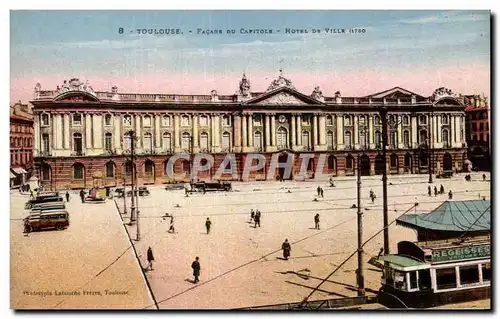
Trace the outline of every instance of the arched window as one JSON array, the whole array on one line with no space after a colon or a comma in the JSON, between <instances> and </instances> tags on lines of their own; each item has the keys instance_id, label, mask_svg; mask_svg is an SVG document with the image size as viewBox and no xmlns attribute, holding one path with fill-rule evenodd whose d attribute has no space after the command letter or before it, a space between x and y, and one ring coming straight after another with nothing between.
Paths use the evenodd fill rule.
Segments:
<instances>
[{"instance_id":1,"label":"arched window","mask_svg":"<svg viewBox=\"0 0 500 319\"><path fill-rule=\"evenodd\" d=\"M420 115L419 118L419 123L422 125L427 125L427 116L425 115Z\"/></svg>"},{"instance_id":2,"label":"arched window","mask_svg":"<svg viewBox=\"0 0 500 319\"><path fill-rule=\"evenodd\" d=\"M352 146L351 137L351 132L347 131L346 131L344 135L345 145L348 148Z\"/></svg>"},{"instance_id":3,"label":"arched window","mask_svg":"<svg viewBox=\"0 0 500 319\"><path fill-rule=\"evenodd\" d=\"M449 138L448 131L447 129L443 129L442 131L442 135L443 147L447 148L447 147L451 146L449 145L450 143Z\"/></svg>"},{"instance_id":4,"label":"arched window","mask_svg":"<svg viewBox=\"0 0 500 319\"><path fill-rule=\"evenodd\" d=\"M390 147L394 149L397 148L398 144L397 131L391 131L389 137L389 143Z\"/></svg>"},{"instance_id":5,"label":"arched window","mask_svg":"<svg viewBox=\"0 0 500 319\"><path fill-rule=\"evenodd\" d=\"M255 131L254 134L254 145L257 151L261 151L263 150L263 146L262 135L260 131Z\"/></svg>"},{"instance_id":6,"label":"arched window","mask_svg":"<svg viewBox=\"0 0 500 319\"><path fill-rule=\"evenodd\" d=\"M147 131L144 135L144 151L148 152L146 153L151 153L153 148L153 145L152 134L148 132Z\"/></svg>"},{"instance_id":7,"label":"arched window","mask_svg":"<svg viewBox=\"0 0 500 319\"><path fill-rule=\"evenodd\" d=\"M114 178L115 176L115 164L112 162L107 162L106 165L105 170L106 168L106 178Z\"/></svg>"},{"instance_id":8,"label":"arched window","mask_svg":"<svg viewBox=\"0 0 500 319\"><path fill-rule=\"evenodd\" d=\"M225 131L222 135L222 147L224 151L228 151L230 148L231 143L230 140L230 133L226 132Z\"/></svg>"},{"instance_id":9,"label":"arched window","mask_svg":"<svg viewBox=\"0 0 500 319\"><path fill-rule=\"evenodd\" d=\"M152 177L154 173L154 165L153 161L149 160L146 160L144 164L144 167L145 177Z\"/></svg>"},{"instance_id":10,"label":"arched window","mask_svg":"<svg viewBox=\"0 0 500 319\"><path fill-rule=\"evenodd\" d=\"M112 124L112 116L110 114L106 114L105 117L105 125L107 126L111 126Z\"/></svg>"},{"instance_id":11,"label":"arched window","mask_svg":"<svg viewBox=\"0 0 500 319\"><path fill-rule=\"evenodd\" d=\"M334 141L333 136L333 135L332 131L327 131L326 141L327 143L328 148L333 148Z\"/></svg>"},{"instance_id":12,"label":"arched window","mask_svg":"<svg viewBox=\"0 0 500 319\"><path fill-rule=\"evenodd\" d=\"M107 151L111 151L112 149L112 134L108 132L109 133L105 133L105 150Z\"/></svg>"},{"instance_id":13,"label":"arched window","mask_svg":"<svg viewBox=\"0 0 500 319\"><path fill-rule=\"evenodd\" d=\"M190 147L191 141L190 134L186 132L185 132L182 134L181 145L182 150L187 151L191 150L190 149Z\"/></svg>"},{"instance_id":14,"label":"arched window","mask_svg":"<svg viewBox=\"0 0 500 319\"><path fill-rule=\"evenodd\" d=\"M402 118L402 124L406 126L410 124L409 121L410 123L409 116L407 115L403 115Z\"/></svg>"},{"instance_id":15,"label":"arched window","mask_svg":"<svg viewBox=\"0 0 500 319\"><path fill-rule=\"evenodd\" d=\"M162 138L162 142L163 150L166 151L171 151L171 134L167 132L164 132Z\"/></svg>"},{"instance_id":16,"label":"arched window","mask_svg":"<svg viewBox=\"0 0 500 319\"><path fill-rule=\"evenodd\" d=\"M302 144L307 150L310 146L310 138L309 133L308 131L304 131L302 134Z\"/></svg>"},{"instance_id":17,"label":"arched window","mask_svg":"<svg viewBox=\"0 0 500 319\"><path fill-rule=\"evenodd\" d=\"M209 147L208 138L208 133L204 132L203 131L200 135L200 146L201 150L208 151Z\"/></svg>"},{"instance_id":18,"label":"arched window","mask_svg":"<svg viewBox=\"0 0 500 319\"><path fill-rule=\"evenodd\" d=\"M420 130L419 135L419 143L422 144L426 143L427 141L427 131L425 130Z\"/></svg>"},{"instance_id":19,"label":"arched window","mask_svg":"<svg viewBox=\"0 0 500 319\"><path fill-rule=\"evenodd\" d=\"M351 117L347 115L345 115L344 118L344 126L348 126L352 125L351 121Z\"/></svg>"},{"instance_id":20,"label":"arched window","mask_svg":"<svg viewBox=\"0 0 500 319\"><path fill-rule=\"evenodd\" d=\"M181 125L184 126L188 126L190 125L189 116L185 115L183 115L181 119Z\"/></svg>"},{"instance_id":21,"label":"arched window","mask_svg":"<svg viewBox=\"0 0 500 319\"><path fill-rule=\"evenodd\" d=\"M444 114L442 117L442 124L444 125L448 125L449 123L449 119L448 115Z\"/></svg>"},{"instance_id":22,"label":"arched window","mask_svg":"<svg viewBox=\"0 0 500 319\"><path fill-rule=\"evenodd\" d=\"M49 165L45 164L44 164L42 168L42 179L43 181L47 181L51 179L51 167Z\"/></svg>"},{"instance_id":23,"label":"arched window","mask_svg":"<svg viewBox=\"0 0 500 319\"><path fill-rule=\"evenodd\" d=\"M287 131L285 128L281 127L277 130L277 144L278 148L282 149L288 147L288 136Z\"/></svg>"},{"instance_id":24,"label":"arched window","mask_svg":"<svg viewBox=\"0 0 500 319\"><path fill-rule=\"evenodd\" d=\"M327 115L326 120L326 125L333 125L333 117L331 115Z\"/></svg>"},{"instance_id":25,"label":"arched window","mask_svg":"<svg viewBox=\"0 0 500 319\"><path fill-rule=\"evenodd\" d=\"M328 158L328 169L331 170L335 170L336 159L334 155L330 155Z\"/></svg>"},{"instance_id":26,"label":"arched window","mask_svg":"<svg viewBox=\"0 0 500 319\"><path fill-rule=\"evenodd\" d=\"M73 179L76 180L83 180L84 178L84 165L80 163L75 163L73 166Z\"/></svg>"},{"instance_id":27,"label":"arched window","mask_svg":"<svg viewBox=\"0 0 500 319\"><path fill-rule=\"evenodd\" d=\"M132 163L129 159L125 164L125 175L128 177L132 176L132 167L133 169Z\"/></svg>"},{"instance_id":28,"label":"arched window","mask_svg":"<svg viewBox=\"0 0 500 319\"><path fill-rule=\"evenodd\" d=\"M150 115L145 115L143 118L143 126L146 127L151 127L152 125L152 119Z\"/></svg>"},{"instance_id":29,"label":"arched window","mask_svg":"<svg viewBox=\"0 0 500 319\"><path fill-rule=\"evenodd\" d=\"M374 140L375 146L376 148L380 148L382 145L382 143L381 132L377 130L377 131L374 132Z\"/></svg>"},{"instance_id":30,"label":"arched window","mask_svg":"<svg viewBox=\"0 0 500 319\"><path fill-rule=\"evenodd\" d=\"M82 155L82 150L83 146L82 139L82 134L80 133L74 133L73 136L73 149L77 156L78 155Z\"/></svg>"},{"instance_id":31,"label":"arched window","mask_svg":"<svg viewBox=\"0 0 500 319\"><path fill-rule=\"evenodd\" d=\"M410 147L410 132L407 130L406 129L403 133L403 142L405 147Z\"/></svg>"}]
</instances>

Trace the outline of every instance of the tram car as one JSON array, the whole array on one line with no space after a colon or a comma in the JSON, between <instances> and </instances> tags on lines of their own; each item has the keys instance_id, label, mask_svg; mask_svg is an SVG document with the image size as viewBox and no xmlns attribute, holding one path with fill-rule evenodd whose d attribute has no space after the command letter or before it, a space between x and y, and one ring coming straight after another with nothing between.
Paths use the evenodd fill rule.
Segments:
<instances>
[{"instance_id":1,"label":"tram car","mask_svg":"<svg viewBox=\"0 0 500 319\"><path fill-rule=\"evenodd\" d=\"M208 182L203 181L199 181L192 184L192 189L195 191L209 192L212 191L230 191L232 190L232 186L230 182L226 181Z\"/></svg>"}]
</instances>

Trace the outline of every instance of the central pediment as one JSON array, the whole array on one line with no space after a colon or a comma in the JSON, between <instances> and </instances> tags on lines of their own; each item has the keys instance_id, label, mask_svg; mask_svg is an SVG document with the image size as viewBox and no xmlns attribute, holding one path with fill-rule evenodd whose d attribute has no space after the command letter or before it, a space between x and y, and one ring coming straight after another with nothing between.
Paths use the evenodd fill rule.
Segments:
<instances>
[{"instance_id":1,"label":"central pediment","mask_svg":"<svg viewBox=\"0 0 500 319\"><path fill-rule=\"evenodd\" d=\"M249 100L244 104L261 105L293 105L302 106L322 104L321 102L317 100L286 87L282 87L270 92L267 92L250 100Z\"/></svg>"}]
</instances>

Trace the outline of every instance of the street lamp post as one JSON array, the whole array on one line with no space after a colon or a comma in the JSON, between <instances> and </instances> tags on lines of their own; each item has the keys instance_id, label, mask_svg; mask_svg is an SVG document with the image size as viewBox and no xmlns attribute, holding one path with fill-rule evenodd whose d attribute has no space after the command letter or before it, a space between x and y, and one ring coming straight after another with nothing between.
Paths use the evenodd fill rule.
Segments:
<instances>
[{"instance_id":1,"label":"street lamp post","mask_svg":"<svg viewBox=\"0 0 500 319\"><path fill-rule=\"evenodd\" d=\"M382 122L382 147L384 163L383 168L383 175L382 179L383 183L383 224L384 228L383 232L384 238L384 254L389 254L390 252L389 244L388 213L387 183L387 155L388 133L389 127L396 128L400 124L401 120L393 120L389 121L387 117L388 115L388 111L386 105L380 109L380 114Z\"/></svg>"},{"instance_id":2,"label":"street lamp post","mask_svg":"<svg viewBox=\"0 0 500 319\"><path fill-rule=\"evenodd\" d=\"M128 134L130 139L131 161L131 210L130 221L129 225L131 225L136 221L135 214L136 210L135 203L135 189L134 184L135 168L134 164L135 164L134 158L135 144L134 140L135 134L133 130L132 130L128 132Z\"/></svg>"},{"instance_id":3,"label":"street lamp post","mask_svg":"<svg viewBox=\"0 0 500 319\"><path fill-rule=\"evenodd\" d=\"M429 158L428 159L428 163L429 179L428 183L433 183L432 170L433 150L433 108L431 104L431 108L429 114L429 119L430 123L429 124L430 130L429 134L428 153Z\"/></svg>"},{"instance_id":4,"label":"street lamp post","mask_svg":"<svg viewBox=\"0 0 500 319\"><path fill-rule=\"evenodd\" d=\"M357 226L358 230L357 247L358 266L357 271L357 276L358 296L364 296L365 294L364 286L363 265L363 247L362 249L363 241L363 233L362 216L363 216L361 208L361 157L358 152L357 167ZM362 127L359 133L364 136L364 145L360 145L365 150L366 142L366 127Z\"/></svg>"}]
</instances>

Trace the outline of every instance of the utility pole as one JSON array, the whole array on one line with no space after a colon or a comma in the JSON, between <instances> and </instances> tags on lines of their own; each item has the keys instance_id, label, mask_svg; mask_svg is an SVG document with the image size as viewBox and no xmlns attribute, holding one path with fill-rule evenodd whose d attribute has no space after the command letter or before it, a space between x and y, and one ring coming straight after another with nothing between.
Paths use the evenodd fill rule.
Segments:
<instances>
[{"instance_id":1,"label":"utility pole","mask_svg":"<svg viewBox=\"0 0 500 319\"><path fill-rule=\"evenodd\" d=\"M362 235L363 230L362 226L362 222L361 199L361 165L360 156L358 153L357 168L357 214L358 236L358 247L357 251L358 257L357 280L358 291L357 292L358 296L364 296L365 294L364 288L363 265L363 251L362 244L363 246Z\"/></svg>"},{"instance_id":2,"label":"utility pole","mask_svg":"<svg viewBox=\"0 0 500 319\"><path fill-rule=\"evenodd\" d=\"M383 175L382 179L383 185L383 224L384 228L383 232L384 244L384 254L390 254L389 245L389 241L388 218L388 210L387 187L387 144L388 138L387 134L388 132L388 128L387 109L385 106L381 108L382 132L382 146L384 163L383 168Z\"/></svg>"},{"instance_id":3,"label":"utility pole","mask_svg":"<svg viewBox=\"0 0 500 319\"><path fill-rule=\"evenodd\" d=\"M129 225L132 225L136 220L135 216L135 212L136 210L134 196L135 198L135 189L134 185L135 167L134 155L135 147L134 137L135 135L133 130L132 130L128 132L131 143L130 142L131 156L131 210L130 221Z\"/></svg>"},{"instance_id":4,"label":"utility pole","mask_svg":"<svg viewBox=\"0 0 500 319\"><path fill-rule=\"evenodd\" d=\"M428 147L429 145L428 154L429 154L428 163L429 179L428 183L433 183L432 170L433 150L433 105L431 105L431 109L429 115L429 125L430 129L429 136L429 140Z\"/></svg>"}]
</instances>

